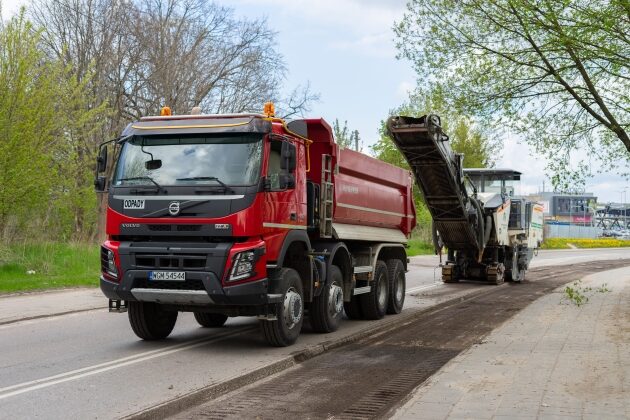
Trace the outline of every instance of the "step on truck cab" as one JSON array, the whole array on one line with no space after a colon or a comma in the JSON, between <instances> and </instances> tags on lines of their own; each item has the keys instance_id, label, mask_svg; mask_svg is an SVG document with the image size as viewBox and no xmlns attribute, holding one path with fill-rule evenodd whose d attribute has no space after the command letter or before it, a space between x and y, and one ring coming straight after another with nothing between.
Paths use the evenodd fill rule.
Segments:
<instances>
[{"instance_id":1,"label":"step on truck cab","mask_svg":"<svg viewBox=\"0 0 630 420\"><path fill-rule=\"evenodd\" d=\"M107 195L106 238L101 248L101 289L110 302L111 312L127 312L132 329L143 340L163 339L171 333L179 312L192 312L202 327L221 327L230 316L258 316L263 336L273 346L286 346L296 342L305 318L316 332L326 333L338 329L344 309L349 318L380 319L387 313L400 313L404 304L407 263L405 244L416 222L411 175L406 171L349 149L341 150L335 142L329 125L322 119L304 119L287 122L273 116L273 104L266 104L264 114L202 115L173 115L164 107L160 116L146 117L128 125L119 138L101 144L97 161L96 190Z\"/></svg>"}]
</instances>

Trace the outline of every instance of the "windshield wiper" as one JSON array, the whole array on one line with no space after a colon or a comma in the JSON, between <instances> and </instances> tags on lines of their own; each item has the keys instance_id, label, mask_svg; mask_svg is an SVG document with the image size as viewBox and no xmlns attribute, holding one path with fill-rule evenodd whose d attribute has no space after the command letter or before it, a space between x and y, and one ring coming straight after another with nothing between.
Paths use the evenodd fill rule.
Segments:
<instances>
[{"instance_id":1,"label":"windshield wiper","mask_svg":"<svg viewBox=\"0 0 630 420\"><path fill-rule=\"evenodd\" d=\"M158 189L158 191L162 190L162 186L159 184L152 178L148 176L139 176L141 177L136 177L124 178L117 180L120 181L125 181L144 180L148 180L154 184Z\"/></svg>"},{"instance_id":2,"label":"windshield wiper","mask_svg":"<svg viewBox=\"0 0 630 420\"><path fill-rule=\"evenodd\" d=\"M179 178L175 180L180 181L200 181L204 180L211 181L215 181L221 185L224 189L228 191L232 191L232 189L219 179L220 178L209 176L201 176L199 177L195 177Z\"/></svg>"}]
</instances>

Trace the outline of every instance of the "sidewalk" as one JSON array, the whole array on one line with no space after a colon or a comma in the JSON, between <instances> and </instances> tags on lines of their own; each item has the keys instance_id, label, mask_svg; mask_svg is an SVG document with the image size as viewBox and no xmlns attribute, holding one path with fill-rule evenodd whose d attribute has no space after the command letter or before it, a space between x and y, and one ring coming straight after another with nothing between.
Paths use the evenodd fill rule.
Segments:
<instances>
[{"instance_id":1,"label":"sidewalk","mask_svg":"<svg viewBox=\"0 0 630 420\"><path fill-rule=\"evenodd\" d=\"M102 308L107 308L108 302L102 293L99 288L82 288L57 291L49 291L38 293L28 293L17 295L0 296L0 325L19 321L69 313Z\"/></svg>"},{"instance_id":2,"label":"sidewalk","mask_svg":"<svg viewBox=\"0 0 630 420\"><path fill-rule=\"evenodd\" d=\"M395 419L459 419L463 418L488 419L563 418L615 419L630 418L630 267L593 274L583 279L582 286L596 288L605 283L610 292L589 292L590 300L581 307L566 302L560 303L564 294L561 288L539 299L494 331L481 343L464 352L452 360L424 384L418 387L409 401L394 414Z\"/></svg>"}]
</instances>

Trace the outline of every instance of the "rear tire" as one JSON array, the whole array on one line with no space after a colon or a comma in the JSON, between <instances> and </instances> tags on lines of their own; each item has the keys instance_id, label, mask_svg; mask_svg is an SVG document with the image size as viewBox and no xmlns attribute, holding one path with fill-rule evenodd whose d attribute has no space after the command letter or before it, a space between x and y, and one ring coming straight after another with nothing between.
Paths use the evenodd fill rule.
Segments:
<instances>
[{"instance_id":1,"label":"rear tire","mask_svg":"<svg viewBox=\"0 0 630 420\"><path fill-rule=\"evenodd\" d=\"M283 297L282 302L273 305L274 309L273 312L276 316L277 320L261 320L260 325L263 336L270 345L277 347L285 347L295 343L300 333L302 327L304 315L304 307L302 282L297 271L290 268L281 268L270 281L271 284L277 283L286 284L286 289L283 293Z\"/></svg>"},{"instance_id":2,"label":"rear tire","mask_svg":"<svg viewBox=\"0 0 630 420\"><path fill-rule=\"evenodd\" d=\"M344 308L343 295L343 274L338 266L332 265L330 275L330 283L321 291L320 295L314 298L311 304L309 313L311 326L314 331L320 333L329 333L337 330L339 326Z\"/></svg>"},{"instance_id":3,"label":"rear tire","mask_svg":"<svg viewBox=\"0 0 630 420\"><path fill-rule=\"evenodd\" d=\"M215 328L222 327L228 319L227 315L213 313L199 312L194 312L194 316L196 320L202 327L211 328Z\"/></svg>"},{"instance_id":4,"label":"rear tire","mask_svg":"<svg viewBox=\"0 0 630 420\"><path fill-rule=\"evenodd\" d=\"M172 331L175 325L178 315L178 311L165 311L159 304L151 302L140 302L130 301L128 309L128 317L132 328L135 334L140 338L144 340L158 340L166 338Z\"/></svg>"},{"instance_id":5,"label":"rear tire","mask_svg":"<svg viewBox=\"0 0 630 420\"><path fill-rule=\"evenodd\" d=\"M399 314L402 310L404 304L406 287L405 269L401 260L395 259L387 261L388 274L389 280L389 296L387 308L387 314Z\"/></svg>"},{"instance_id":6,"label":"rear tire","mask_svg":"<svg viewBox=\"0 0 630 420\"><path fill-rule=\"evenodd\" d=\"M365 319L374 320L380 319L384 317L387 311L389 286L388 272L387 265L381 260L377 261L374 273L374 279L371 292L366 294L360 295L361 309Z\"/></svg>"}]
</instances>

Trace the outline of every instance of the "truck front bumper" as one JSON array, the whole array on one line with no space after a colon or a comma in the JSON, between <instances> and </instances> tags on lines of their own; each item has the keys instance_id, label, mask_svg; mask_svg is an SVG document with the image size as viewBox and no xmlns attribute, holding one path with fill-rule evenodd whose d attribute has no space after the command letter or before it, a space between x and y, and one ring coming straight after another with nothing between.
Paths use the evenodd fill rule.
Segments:
<instances>
[{"instance_id":1,"label":"truck front bumper","mask_svg":"<svg viewBox=\"0 0 630 420\"><path fill-rule=\"evenodd\" d=\"M203 272L187 272L187 279L196 280L196 286L193 290L186 288L186 283L174 287L173 282L169 282L169 288L161 287L167 282L139 280L147 278L147 272L140 270L128 270L120 283L110 281L100 276L100 288L107 298L116 300L154 302L164 304L183 305L220 306L263 305L281 301L282 295L268 293L269 282L267 278L232 286L223 287L218 279L213 273Z\"/></svg>"}]
</instances>

